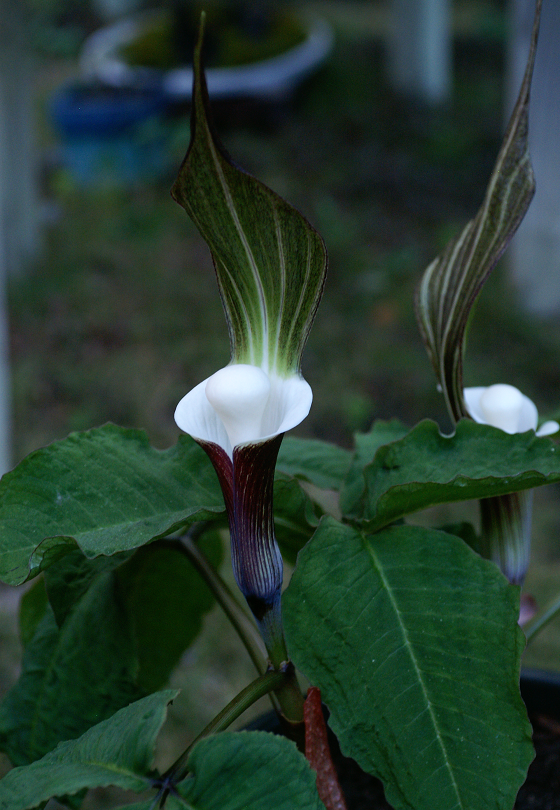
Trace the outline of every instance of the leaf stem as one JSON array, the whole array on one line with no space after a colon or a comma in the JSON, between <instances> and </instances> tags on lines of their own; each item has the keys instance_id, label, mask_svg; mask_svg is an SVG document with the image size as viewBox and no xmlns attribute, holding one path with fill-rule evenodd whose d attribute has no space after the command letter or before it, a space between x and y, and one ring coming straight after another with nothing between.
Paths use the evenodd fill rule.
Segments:
<instances>
[{"instance_id":1,"label":"leaf stem","mask_svg":"<svg viewBox=\"0 0 560 810\"><path fill-rule=\"evenodd\" d=\"M524 628L525 635L528 643L551 621L559 615L560 615L560 598L559 596L544 613L537 617Z\"/></svg>"},{"instance_id":2,"label":"leaf stem","mask_svg":"<svg viewBox=\"0 0 560 810\"><path fill-rule=\"evenodd\" d=\"M285 672L277 670L269 670L248 685L210 722L159 780L162 786L169 789L186 775L187 771L186 763L192 749L201 739L224 730L248 708L259 699L265 695L280 688L288 676Z\"/></svg>"},{"instance_id":3,"label":"leaf stem","mask_svg":"<svg viewBox=\"0 0 560 810\"><path fill-rule=\"evenodd\" d=\"M263 675L266 671L266 665L261 645L261 639L258 631L235 597L230 589L194 541L191 533L181 538L190 561L201 575L225 613L244 645L259 675Z\"/></svg>"}]
</instances>

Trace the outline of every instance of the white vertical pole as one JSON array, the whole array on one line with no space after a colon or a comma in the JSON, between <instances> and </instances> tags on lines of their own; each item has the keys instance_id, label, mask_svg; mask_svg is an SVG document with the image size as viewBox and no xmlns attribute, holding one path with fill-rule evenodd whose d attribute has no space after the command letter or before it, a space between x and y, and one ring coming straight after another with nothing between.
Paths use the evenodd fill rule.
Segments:
<instances>
[{"instance_id":1,"label":"white vertical pole","mask_svg":"<svg viewBox=\"0 0 560 810\"><path fill-rule=\"evenodd\" d=\"M542 8L541 25L532 84L529 123L529 143L536 180L536 194L507 254L508 267L521 301L528 311L544 317L560 314L560 2L556 0L544 0ZM527 57L536 0L511 0L511 29L508 72L508 114L510 113L522 79Z\"/></svg>"},{"instance_id":2,"label":"white vertical pole","mask_svg":"<svg viewBox=\"0 0 560 810\"><path fill-rule=\"evenodd\" d=\"M391 0L388 43L388 69L390 82L396 90L428 104L437 104L446 101L451 93L452 73L452 49L451 0Z\"/></svg>"},{"instance_id":3,"label":"white vertical pole","mask_svg":"<svg viewBox=\"0 0 560 810\"><path fill-rule=\"evenodd\" d=\"M27 46L25 23L25 4L19 0L0 0L0 127L2 131L2 149L0 153L0 215L4 221L4 247L6 271L9 276L20 274L28 263L37 255L40 245L40 214L37 177L37 152L35 142L34 89L33 58Z\"/></svg>"},{"instance_id":4,"label":"white vertical pole","mask_svg":"<svg viewBox=\"0 0 560 810\"><path fill-rule=\"evenodd\" d=\"M20 273L39 248L39 212L36 173L36 151L34 147L33 74L31 55L26 45L25 16L25 4L19 0L0 0L0 276L0 475L11 468L11 398L8 319L6 295L7 276Z\"/></svg>"},{"instance_id":5,"label":"white vertical pole","mask_svg":"<svg viewBox=\"0 0 560 810\"><path fill-rule=\"evenodd\" d=\"M9 246L10 241L8 237L6 220L2 206L0 210L0 477L11 468L11 393L8 328L8 317L6 299L6 289ZM2 201L6 188L5 158L7 149L5 124L6 109L1 91L1 78L0 80L0 201Z\"/></svg>"}]
</instances>

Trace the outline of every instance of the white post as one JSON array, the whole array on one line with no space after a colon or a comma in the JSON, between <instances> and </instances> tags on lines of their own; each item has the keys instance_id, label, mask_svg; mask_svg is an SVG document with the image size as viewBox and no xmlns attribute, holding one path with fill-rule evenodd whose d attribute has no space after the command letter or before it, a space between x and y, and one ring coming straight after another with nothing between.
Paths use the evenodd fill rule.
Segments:
<instances>
[{"instance_id":1,"label":"white post","mask_svg":"<svg viewBox=\"0 0 560 810\"><path fill-rule=\"evenodd\" d=\"M542 8L541 24L532 85L529 121L529 141L536 182L536 192L525 218L506 255L510 272L521 301L528 311L544 317L560 314L560 2L556 0L544 0ZM510 113L522 79L527 57L536 0L511 0L511 29L508 77L508 114Z\"/></svg>"},{"instance_id":2,"label":"white post","mask_svg":"<svg viewBox=\"0 0 560 810\"><path fill-rule=\"evenodd\" d=\"M388 39L388 69L390 82L396 90L428 104L439 104L448 99L451 91L452 55L451 0L391 0Z\"/></svg>"},{"instance_id":3,"label":"white post","mask_svg":"<svg viewBox=\"0 0 560 810\"><path fill-rule=\"evenodd\" d=\"M11 387L9 338L8 323L8 313L6 301L6 265L4 259L3 247L6 242L2 221L0 219L0 476L11 469L12 464L11 415ZM0 140L0 150L2 145Z\"/></svg>"},{"instance_id":4,"label":"white post","mask_svg":"<svg viewBox=\"0 0 560 810\"><path fill-rule=\"evenodd\" d=\"M36 176L36 153L34 141L33 89L34 89L32 58L28 48L25 27L25 4L17 0L0 0L0 277L0 476L11 468L11 399L8 320L6 296L6 281L9 275L17 275L36 254L39 247L39 209Z\"/></svg>"},{"instance_id":5,"label":"white post","mask_svg":"<svg viewBox=\"0 0 560 810\"><path fill-rule=\"evenodd\" d=\"M25 4L17 0L0 0L0 130L0 216L4 224L3 248L6 271L9 276L18 275L37 254L40 246L40 212L37 177L37 152L35 142L34 88L33 58L28 48L25 24Z\"/></svg>"}]
</instances>

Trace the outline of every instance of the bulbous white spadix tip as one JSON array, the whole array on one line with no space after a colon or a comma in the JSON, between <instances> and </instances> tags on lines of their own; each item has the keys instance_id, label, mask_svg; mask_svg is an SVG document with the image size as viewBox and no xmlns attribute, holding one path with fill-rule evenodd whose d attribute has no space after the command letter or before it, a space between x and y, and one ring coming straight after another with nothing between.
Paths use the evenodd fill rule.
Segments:
<instances>
[{"instance_id":1,"label":"bulbous white spadix tip","mask_svg":"<svg viewBox=\"0 0 560 810\"><path fill-rule=\"evenodd\" d=\"M497 384L487 387L480 399L480 408L488 424L501 429L506 432L512 434L518 431L521 412L523 405L523 396L519 390L513 386L505 384Z\"/></svg>"},{"instance_id":2,"label":"bulbous white spadix tip","mask_svg":"<svg viewBox=\"0 0 560 810\"><path fill-rule=\"evenodd\" d=\"M270 395L271 384L268 375L260 368L245 364L233 364L218 371L207 380L205 390L208 401L221 419L233 447L239 444L256 439L260 436L263 414Z\"/></svg>"}]
</instances>

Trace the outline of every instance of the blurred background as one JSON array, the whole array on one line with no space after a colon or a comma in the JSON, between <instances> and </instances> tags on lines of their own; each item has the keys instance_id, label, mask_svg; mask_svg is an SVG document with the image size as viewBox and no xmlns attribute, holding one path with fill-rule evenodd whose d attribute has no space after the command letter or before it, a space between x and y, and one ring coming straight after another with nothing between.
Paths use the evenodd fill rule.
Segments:
<instances>
[{"instance_id":1,"label":"blurred background","mask_svg":"<svg viewBox=\"0 0 560 810\"><path fill-rule=\"evenodd\" d=\"M0 460L5 470L42 445L108 421L146 429L155 447L167 447L178 439L172 411L183 394L230 359L227 333L208 249L168 192L188 145L190 81L188 65L201 4L184 0L151 3L121 0L0 0L0 264L2 320L0 324ZM531 0L305 0L297 4L208 1L207 65L216 121L226 147L238 163L298 207L325 238L331 262L326 290L304 357L304 374L314 390L314 407L298 433L350 445L353 432L367 430L374 419L397 417L409 425L428 416L450 427L413 315L413 294L423 269L478 210L525 63L533 11ZM560 174L555 138L560 122L559 5L545 2L535 80L531 135L539 190L524 232L484 289L470 329L465 371L467 385L514 384L535 401L542 416L558 417L560 406ZM179 709L196 730L204 720L201 704L213 694L218 705L245 683L246 668L233 649L202 641L185 663L183 676L203 685L207 697ZM535 492L534 560L526 588L543 608L560 589L558 488ZM0 690L3 694L17 675L16 592L6 587L0 594ZM555 622L527 652L527 663L560 670L560 621ZM459 515L476 519L470 504ZM458 513L440 509L444 521ZM225 662L229 680L221 682Z\"/></svg>"}]
</instances>

